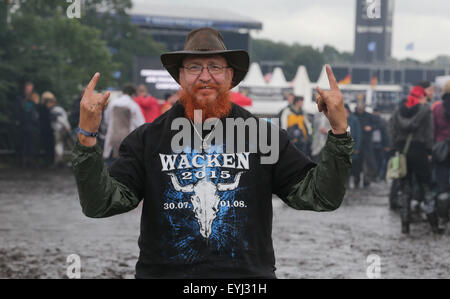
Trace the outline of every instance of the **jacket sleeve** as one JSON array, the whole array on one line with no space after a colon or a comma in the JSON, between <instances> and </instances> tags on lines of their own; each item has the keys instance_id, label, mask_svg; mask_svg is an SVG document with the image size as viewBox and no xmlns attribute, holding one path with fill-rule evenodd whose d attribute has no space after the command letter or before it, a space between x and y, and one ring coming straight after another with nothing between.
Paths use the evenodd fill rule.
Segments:
<instances>
[{"instance_id":1,"label":"jacket sleeve","mask_svg":"<svg viewBox=\"0 0 450 299\"><path fill-rule=\"evenodd\" d=\"M426 142L426 146L429 151L430 155L432 150L434 139L434 122L431 110L430 109L427 115L427 120L426 124L427 128Z\"/></svg>"},{"instance_id":2,"label":"jacket sleeve","mask_svg":"<svg viewBox=\"0 0 450 299\"><path fill-rule=\"evenodd\" d=\"M104 164L101 153L101 149L98 144L93 147L86 147L77 142L72 153L72 165L76 180L79 196L79 198L83 213L88 217L93 218L103 218L127 212L137 207L140 200L131 189L110 176L108 170Z\"/></svg>"},{"instance_id":3,"label":"jacket sleeve","mask_svg":"<svg viewBox=\"0 0 450 299\"><path fill-rule=\"evenodd\" d=\"M341 204L345 194L345 187L349 178L351 169L351 157L354 142L350 136L340 138L329 134L326 144L322 152L321 159L318 165L310 169L304 178L294 186L285 201L290 207L300 210L327 211L331 211L337 209Z\"/></svg>"},{"instance_id":4,"label":"jacket sleeve","mask_svg":"<svg viewBox=\"0 0 450 299\"><path fill-rule=\"evenodd\" d=\"M432 113L433 125L434 131L433 135L434 141L436 141L437 133L438 131L436 130L438 121L438 117L439 117L436 111L437 111L435 108L433 111L432 109Z\"/></svg>"},{"instance_id":5,"label":"jacket sleeve","mask_svg":"<svg viewBox=\"0 0 450 299\"><path fill-rule=\"evenodd\" d=\"M395 149L396 147L397 130L396 119L396 112L394 112L394 113L390 119L389 124L389 135L390 145L391 149Z\"/></svg>"}]
</instances>

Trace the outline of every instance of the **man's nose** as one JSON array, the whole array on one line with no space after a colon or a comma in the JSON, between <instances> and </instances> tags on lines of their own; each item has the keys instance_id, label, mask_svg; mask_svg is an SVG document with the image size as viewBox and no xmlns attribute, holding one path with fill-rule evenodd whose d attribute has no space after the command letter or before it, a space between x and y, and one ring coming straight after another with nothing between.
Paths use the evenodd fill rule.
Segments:
<instances>
[{"instance_id":1,"label":"man's nose","mask_svg":"<svg viewBox=\"0 0 450 299\"><path fill-rule=\"evenodd\" d=\"M203 67L203 68L198 78L199 80L203 82L207 82L211 80L212 79L211 75L208 70L207 67Z\"/></svg>"}]
</instances>

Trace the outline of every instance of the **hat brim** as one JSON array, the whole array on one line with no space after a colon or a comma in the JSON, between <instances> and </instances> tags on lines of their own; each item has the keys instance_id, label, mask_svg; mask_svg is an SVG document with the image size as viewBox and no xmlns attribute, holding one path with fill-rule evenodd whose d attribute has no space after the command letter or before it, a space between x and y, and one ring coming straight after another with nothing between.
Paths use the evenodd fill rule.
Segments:
<instances>
[{"instance_id":1,"label":"hat brim","mask_svg":"<svg viewBox=\"0 0 450 299\"><path fill-rule=\"evenodd\" d=\"M163 65L178 84L179 82L179 69L182 65L183 59L187 56L203 56L220 55L224 57L227 61L230 67L232 67L234 72L232 80L231 87L232 88L236 86L243 80L246 75L248 71L249 65L249 57L248 53L244 50L219 50L215 51L179 51L167 53L161 55L161 61Z\"/></svg>"}]
</instances>

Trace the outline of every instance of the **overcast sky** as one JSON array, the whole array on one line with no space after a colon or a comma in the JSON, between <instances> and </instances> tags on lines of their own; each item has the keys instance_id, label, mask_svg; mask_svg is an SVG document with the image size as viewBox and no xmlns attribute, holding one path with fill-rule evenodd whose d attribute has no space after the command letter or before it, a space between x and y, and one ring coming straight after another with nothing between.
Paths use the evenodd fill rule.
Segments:
<instances>
[{"instance_id":1,"label":"overcast sky","mask_svg":"<svg viewBox=\"0 0 450 299\"><path fill-rule=\"evenodd\" d=\"M258 38L268 38L275 41L283 41L289 43L297 42L301 44L319 47L329 44L342 51L354 51L354 33L356 0L232 0L133 0L133 2L152 2L165 5L206 7L210 8L225 9L246 16L263 23L263 30L253 33L252 36ZM396 58L402 58L409 57L424 61L430 60L441 54L450 55L450 0L395 0L392 49L392 55ZM414 43L414 51L406 51L406 44Z\"/></svg>"}]
</instances>

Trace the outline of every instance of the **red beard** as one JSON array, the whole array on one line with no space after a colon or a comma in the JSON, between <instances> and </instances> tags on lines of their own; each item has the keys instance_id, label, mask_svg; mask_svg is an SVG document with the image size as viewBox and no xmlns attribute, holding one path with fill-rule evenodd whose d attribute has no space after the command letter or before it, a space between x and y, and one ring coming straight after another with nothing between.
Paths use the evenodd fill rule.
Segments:
<instances>
[{"instance_id":1,"label":"red beard","mask_svg":"<svg viewBox=\"0 0 450 299\"><path fill-rule=\"evenodd\" d=\"M184 106L185 110L185 114L188 119L194 121L194 110L202 110L202 122L209 118L220 118L224 117L228 115L230 111L232 106L231 101L231 94L229 90L229 86L222 87L216 84L198 84L193 87L191 92L188 92L186 88L182 84L182 88L180 94L180 103ZM201 88L206 86L212 88L216 90L218 94L217 98L212 102L203 101L199 102L195 95L197 91Z\"/></svg>"}]
</instances>

